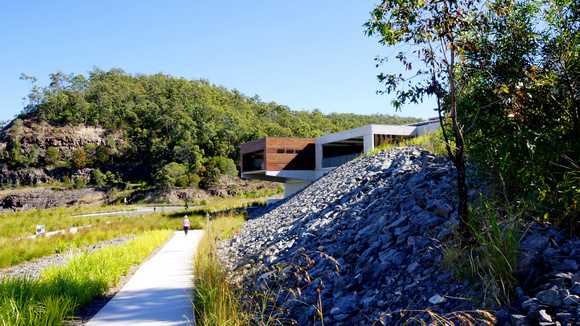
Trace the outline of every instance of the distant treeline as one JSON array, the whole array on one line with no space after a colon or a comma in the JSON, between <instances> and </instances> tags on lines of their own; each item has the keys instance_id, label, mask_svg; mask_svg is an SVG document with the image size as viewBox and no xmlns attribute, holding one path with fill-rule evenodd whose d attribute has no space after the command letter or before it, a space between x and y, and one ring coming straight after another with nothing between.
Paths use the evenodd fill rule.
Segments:
<instances>
[{"instance_id":1,"label":"distant treeline","mask_svg":"<svg viewBox=\"0 0 580 326\"><path fill-rule=\"evenodd\" d=\"M160 169L173 162L181 165L191 172L199 174L201 168L211 161L219 161L224 159L239 160L239 148L242 143L267 136L292 137L314 137L371 124L405 124L420 121L419 119L378 114L370 115L344 114L322 114L319 110L307 111L298 111L274 102L265 103L258 96L248 97L238 91L214 85L203 79L189 80L159 73L154 75L130 74L116 67L106 72L95 67L87 76L59 73L50 74L50 84L45 87L37 86L36 78L22 74L22 79L28 82L31 90L27 98L28 102L19 118L31 118L57 125L79 125L98 126L117 132L121 131L127 145L119 151L115 150L115 163L152 165Z\"/></svg>"}]
</instances>

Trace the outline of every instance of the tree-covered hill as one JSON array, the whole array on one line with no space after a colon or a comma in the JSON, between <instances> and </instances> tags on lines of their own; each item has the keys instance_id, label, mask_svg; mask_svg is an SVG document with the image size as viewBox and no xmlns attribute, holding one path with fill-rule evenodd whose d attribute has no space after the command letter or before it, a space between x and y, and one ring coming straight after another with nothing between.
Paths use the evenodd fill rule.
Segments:
<instances>
[{"instance_id":1,"label":"tree-covered hill","mask_svg":"<svg viewBox=\"0 0 580 326\"><path fill-rule=\"evenodd\" d=\"M420 120L387 115L323 114L319 111L296 111L274 102L264 103L258 96L248 97L238 91L211 84L206 80L189 80L159 73L154 75L130 74L116 67L106 72L95 67L87 76L59 73L50 74L50 84L44 88L36 84L36 78L23 74L21 78L29 83L31 91L27 98L28 102L19 117L4 129L2 160L12 167L23 166L37 167L59 165L99 167L113 164L151 166L160 171L154 178L160 184L187 184L207 181L218 173L235 173L234 161L238 161L240 144L266 136L301 137L313 137L370 124L406 124ZM46 130L56 134L58 128L89 127L97 129L105 136L99 141L82 141L78 148L65 153L56 146L50 146L50 142L38 142L38 137L24 136L22 130L27 126L41 133ZM169 174L182 176L170 178Z\"/></svg>"}]
</instances>

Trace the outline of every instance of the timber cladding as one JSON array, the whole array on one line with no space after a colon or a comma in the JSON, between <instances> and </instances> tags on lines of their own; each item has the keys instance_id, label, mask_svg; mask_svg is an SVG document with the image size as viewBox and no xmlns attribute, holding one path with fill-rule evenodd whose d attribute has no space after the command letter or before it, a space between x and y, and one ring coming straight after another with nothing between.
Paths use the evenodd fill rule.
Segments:
<instances>
[{"instance_id":1,"label":"timber cladding","mask_svg":"<svg viewBox=\"0 0 580 326\"><path fill-rule=\"evenodd\" d=\"M260 164L262 170L315 170L315 151L314 147L315 141L313 138L293 138L271 137L266 137L243 144L241 148L242 162L245 162L243 171L248 171L248 167L257 166L250 161L263 158L263 164Z\"/></svg>"}]
</instances>

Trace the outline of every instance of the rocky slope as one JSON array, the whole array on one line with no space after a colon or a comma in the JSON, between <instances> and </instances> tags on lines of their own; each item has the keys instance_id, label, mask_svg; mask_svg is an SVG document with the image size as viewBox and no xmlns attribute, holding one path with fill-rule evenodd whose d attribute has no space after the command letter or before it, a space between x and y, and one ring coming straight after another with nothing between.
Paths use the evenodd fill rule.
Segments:
<instances>
[{"instance_id":1,"label":"rocky slope","mask_svg":"<svg viewBox=\"0 0 580 326\"><path fill-rule=\"evenodd\" d=\"M14 122L7 128L0 132L0 150L4 149L16 139L21 143L21 153L26 156L30 151L33 144L37 145L40 149L39 156L44 157L45 152L48 147L56 147L64 157L70 157L72 153L76 148L83 147L88 144L105 145L122 148L127 145L126 140L118 133L113 133L102 128L90 126L74 126L70 125L62 126L53 126L46 122L39 122L34 120L26 119L21 122L22 126L15 126Z\"/></svg>"},{"instance_id":2,"label":"rocky slope","mask_svg":"<svg viewBox=\"0 0 580 326\"><path fill-rule=\"evenodd\" d=\"M270 313L295 321L298 325L321 324L321 317L326 325L395 325L414 318L428 323L436 321L433 313L445 316L454 324L467 319L477 325L486 315L474 310L482 307L481 287L466 279L461 280L442 268L443 246L458 221L454 191L455 170L449 161L414 147L406 147L383 152L349 162L326 175L295 196L266 211L254 215L234 238L221 242L220 251L224 266L249 278L255 292L276 293ZM578 267L579 239L567 237L566 233L550 228L530 228L522 237L519 275L523 285L518 290L519 297L507 308L495 312L498 325L523 325L544 322L552 326L578 320L578 307L575 294L580 288ZM482 183L472 179L469 183L472 197L485 188Z\"/></svg>"}]
</instances>

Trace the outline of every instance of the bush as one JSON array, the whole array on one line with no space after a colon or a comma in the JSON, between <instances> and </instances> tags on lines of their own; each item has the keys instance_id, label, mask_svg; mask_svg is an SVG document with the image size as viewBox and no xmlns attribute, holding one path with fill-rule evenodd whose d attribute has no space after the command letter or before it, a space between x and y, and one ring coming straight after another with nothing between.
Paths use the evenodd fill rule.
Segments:
<instances>
[{"instance_id":1,"label":"bush","mask_svg":"<svg viewBox=\"0 0 580 326\"><path fill-rule=\"evenodd\" d=\"M103 145L99 145L96 147L95 156L95 163L103 165L109 162L111 157L111 149Z\"/></svg>"},{"instance_id":2,"label":"bush","mask_svg":"<svg viewBox=\"0 0 580 326\"><path fill-rule=\"evenodd\" d=\"M85 187L86 186L86 182L81 178L76 178L73 187L75 189L81 189Z\"/></svg>"},{"instance_id":3,"label":"bush","mask_svg":"<svg viewBox=\"0 0 580 326\"><path fill-rule=\"evenodd\" d=\"M14 133L19 133L23 125L23 121L20 119L18 118L14 120L12 125L11 130Z\"/></svg>"},{"instance_id":4,"label":"bush","mask_svg":"<svg viewBox=\"0 0 580 326\"><path fill-rule=\"evenodd\" d=\"M85 167L86 163L86 154L84 150L82 148L78 147L73 151L72 156L72 166L76 168L81 168Z\"/></svg>"},{"instance_id":5,"label":"bush","mask_svg":"<svg viewBox=\"0 0 580 326\"><path fill-rule=\"evenodd\" d=\"M153 181L156 186L168 188L175 186L183 187L189 185L189 179L187 175L187 169L184 165L174 162L173 162L166 165L155 174L153 178Z\"/></svg>"},{"instance_id":6,"label":"bush","mask_svg":"<svg viewBox=\"0 0 580 326\"><path fill-rule=\"evenodd\" d=\"M102 187L103 187L106 185L106 181L105 174L104 174L98 169L96 169L92 171L91 176L91 182L96 185Z\"/></svg>"},{"instance_id":7,"label":"bush","mask_svg":"<svg viewBox=\"0 0 580 326\"><path fill-rule=\"evenodd\" d=\"M48 165L57 165L61 158L61 154L58 148L51 146L46 149L45 156L45 163Z\"/></svg>"}]
</instances>

